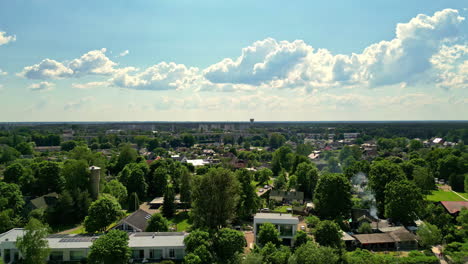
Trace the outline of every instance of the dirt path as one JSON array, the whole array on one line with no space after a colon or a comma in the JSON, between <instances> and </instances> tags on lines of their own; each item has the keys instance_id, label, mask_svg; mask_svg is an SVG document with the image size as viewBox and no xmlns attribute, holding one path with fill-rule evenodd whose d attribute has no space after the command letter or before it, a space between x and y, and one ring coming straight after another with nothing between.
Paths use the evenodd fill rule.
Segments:
<instances>
[{"instance_id":1,"label":"dirt path","mask_svg":"<svg viewBox=\"0 0 468 264\"><path fill-rule=\"evenodd\" d=\"M468 201L468 199L467 199L458 193L452 190L452 192L459 196L461 198L465 200L466 201Z\"/></svg>"}]
</instances>

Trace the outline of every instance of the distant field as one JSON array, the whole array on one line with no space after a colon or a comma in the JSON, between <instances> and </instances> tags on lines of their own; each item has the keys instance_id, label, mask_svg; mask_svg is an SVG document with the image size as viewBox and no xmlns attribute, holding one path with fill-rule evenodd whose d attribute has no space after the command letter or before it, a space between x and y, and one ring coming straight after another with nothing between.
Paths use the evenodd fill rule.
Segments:
<instances>
[{"instance_id":1,"label":"distant field","mask_svg":"<svg viewBox=\"0 0 468 264\"><path fill-rule=\"evenodd\" d=\"M427 196L427 200L436 202L441 201L464 201L463 199L454 193L449 191L437 190L438 191L433 191L432 194ZM458 193L461 195L465 197L468 197L468 194L466 193Z\"/></svg>"}]
</instances>

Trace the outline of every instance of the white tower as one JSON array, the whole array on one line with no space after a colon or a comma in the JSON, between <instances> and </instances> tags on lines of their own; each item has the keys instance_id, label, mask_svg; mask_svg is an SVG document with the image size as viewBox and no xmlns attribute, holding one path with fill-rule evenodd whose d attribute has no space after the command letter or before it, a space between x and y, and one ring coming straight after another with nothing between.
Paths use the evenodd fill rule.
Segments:
<instances>
[{"instance_id":1,"label":"white tower","mask_svg":"<svg viewBox=\"0 0 468 264\"><path fill-rule=\"evenodd\" d=\"M89 169L91 173L91 192L93 199L97 199L99 194L100 176L100 174L101 168L96 166L90 166Z\"/></svg>"}]
</instances>

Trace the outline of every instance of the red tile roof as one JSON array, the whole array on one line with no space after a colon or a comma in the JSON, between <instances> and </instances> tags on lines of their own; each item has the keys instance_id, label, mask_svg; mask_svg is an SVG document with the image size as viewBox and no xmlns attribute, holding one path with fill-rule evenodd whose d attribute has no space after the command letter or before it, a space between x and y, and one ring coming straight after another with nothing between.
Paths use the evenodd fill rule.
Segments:
<instances>
[{"instance_id":1,"label":"red tile roof","mask_svg":"<svg viewBox=\"0 0 468 264\"><path fill-rule=\"evenodd\" d=\"M455 214L461 211L462 208L467 208L468 210L468 201L441 201L441 203L450 214Z\"/></svg>"}]
</instances>

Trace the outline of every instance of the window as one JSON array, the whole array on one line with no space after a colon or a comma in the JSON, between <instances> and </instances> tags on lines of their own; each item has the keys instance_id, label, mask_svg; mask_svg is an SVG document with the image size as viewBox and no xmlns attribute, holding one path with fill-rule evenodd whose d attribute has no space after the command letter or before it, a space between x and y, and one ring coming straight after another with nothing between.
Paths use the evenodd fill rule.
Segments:
<instances>
[{"instance_id":1,"label":"window","mask_svg":"<svg viewBox=\"0 0 468 264\"><path fill-rule=\"evenodd\" d=\"M85 258L85 252L83 251L70 251L70 260L73 261L79 261Z\"/></svg>"},{"instance_id":2,"label":"window","mask_svg":"<svg viewBox=\"0 0 468 264\"><path fill-rule=\"evenodd\" d=\"M293 226L291 225L280 225L280 235L283 236L292 236L293 234Z\"/></svg>"},{"instance_id":3,"label":"window","mask_svg":"<svg viewBox=\"0 0 468 264\"><path fill-rule=\"evenodd\" d=\"M61 261L63 260L63 252L59 251L52 251L50 254L50 260Z\"/></svg>"},{"instance_id":4,"label":"window","mask_svg":"<svg viewBox=\"0 0 468 264\"><path fill-rule=\"evenodd\" d=\"M175 258L175 249L169 249L169 258Z\"/></svg>"},{"instance_id":5,"label":"window","mask_svg":"<svg viewBox=\"0 0 468 264\"><path fill-rule=\"evenodd\" d=\"M144 257L144 250L133 250L132 253L132 259L143 259Z\"/></svg>"},{"instance_id":6,"label":"window","mask_svg":"<svg viewBox=\"0 0 468 264\"><path fill-rule=\"evenodd\" d=\"M162 249L151 249L150 252L150 259L158 260L162 259Z\"/></svg>"}]
</instances>

